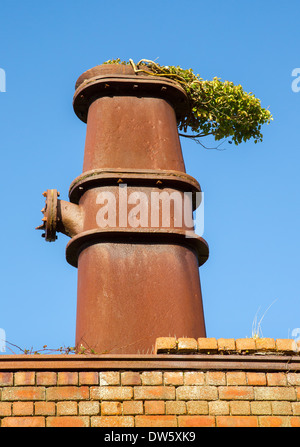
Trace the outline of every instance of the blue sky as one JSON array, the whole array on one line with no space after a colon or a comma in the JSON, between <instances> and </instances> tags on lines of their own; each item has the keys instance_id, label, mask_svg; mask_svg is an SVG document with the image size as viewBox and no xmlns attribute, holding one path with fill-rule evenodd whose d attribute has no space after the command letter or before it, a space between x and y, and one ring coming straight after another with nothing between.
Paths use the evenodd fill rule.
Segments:
<instances>
[{"instance_id":1,"label":"blue sky","mask_svg":"<svg viewBox=\"0 0 300 447\"><path fill-rule=\"evenodd\" d=\"M251 336L253 322L257 311L259 320L270 305L261 325L263 337L291 338L293 329L300 327L300 224L299 191L300 140L299 127L300 93L292 91L292 71L300 66L298 2L218 0L211 2L192 0L186 3L175 0L153 0L147 3L133 0L112 2L91 0L87 3L76 0L43 2L32 0L2 0L0 7L0 66L6 73L6 92L0 92L0 111L1 187L0 328L5 330L7 341L27 349L38 349L46 344L51 348L74 345L75 335L77 271L65 261L66 236L60 235L56 243L46 243L34 228L41 223L42 193L46 188L57 188L66 201L70 184L82 171L86 125L77 119L72 108L75 81L82 72L109 59L119 57L123 60L156 59L162 65L179 65L183 68L191 68L206 80L216 76L242 85L245 90L254 92L265 108L269 106L274 118L272 124L263 128L264 142L255 145L252 141L236 146L223 143L223 151L208 150L186 139L181 140L187 172L198 180L205 195L205 237L210 247L210 259L200 270L207 333L209 337L241 338ZM202 142L211 148L214 141L208 139Z\"/></svg>"}]
</instances>

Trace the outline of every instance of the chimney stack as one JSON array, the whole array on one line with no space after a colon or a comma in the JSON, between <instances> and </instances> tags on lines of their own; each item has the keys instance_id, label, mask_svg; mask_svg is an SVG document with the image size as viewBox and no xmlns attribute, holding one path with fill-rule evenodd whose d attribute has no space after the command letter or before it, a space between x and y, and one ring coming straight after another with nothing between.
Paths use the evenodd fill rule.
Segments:
<instances>
[{"instance_id":1,"label":"chimney stack","mask_svg":"<svg viewBox=\"0 0 300 447\"><path fill-rule=\"evenodd\" d=\"M76 348L83 346L98 353L135 354L152 352L156 338L166 336L199 338L206 336L199 271L199 267L208 259L208 246L204 239L195 234L192 219L201 191L198 182L186 173L177 127L178 118L189 111L186 93L179 84L161 77L138 73L130 66L119 64L104 64L86 71L77 80L73 103L75 113L87 126L82 174L73 181L69 190L69 202L58 199L58 192L53 189L45 191L46 204L43 210L43 224L37 229L43 229L45 240L55 241L57 232L62 232L71 238L66 247L66 260L78 270Z\"/></svg>"}]
</instances>

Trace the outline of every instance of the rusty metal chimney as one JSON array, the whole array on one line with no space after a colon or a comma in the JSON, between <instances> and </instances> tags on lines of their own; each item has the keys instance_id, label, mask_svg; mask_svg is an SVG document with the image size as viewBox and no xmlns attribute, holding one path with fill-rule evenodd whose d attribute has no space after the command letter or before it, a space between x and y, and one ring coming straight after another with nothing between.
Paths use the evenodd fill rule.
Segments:
<instances>
[{"instance_id":1,"label":"rusty metal chimney","mask_svg":"<svg viewBox=\"0 0 300 447\"><path fill-rule=\"evenodd\" d=\"M62 232L71 238L66 247L66 259L73 266L78 268L76 347L92 348L96 353L151 353L157 336L206 337L199 272L199 267L208 259L208 246L181 217L180 208L189 211L190 217L197 206L197 194L201 191L198 182L186 173L177 128L177 119L189 109L185 91L175 82L142 73L136 74L130 66L115 64L104 64L86 71L77 80L73 103L75 113L87 126L82 174L73 181L69 190L69 202L58 199L58 192L53 189L45 191L46 204L43 210L43 224L37 229L43 229L45 240L55 241L57 232Z\"/></svg>"}]
</instances>

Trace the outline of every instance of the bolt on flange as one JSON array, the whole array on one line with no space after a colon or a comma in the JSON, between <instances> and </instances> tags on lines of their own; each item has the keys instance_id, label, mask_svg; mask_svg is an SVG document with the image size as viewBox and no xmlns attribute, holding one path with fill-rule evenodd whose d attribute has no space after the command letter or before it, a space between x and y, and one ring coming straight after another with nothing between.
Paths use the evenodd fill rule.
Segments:
<instances>
[{"instance_id":1,"label":"bolt on flange","mask_svg":"<svg viewBox=\"0 0 300 447\"><path fill-rule=\"evenodd\" d=\"M43 214L42 222L44 222L39 226L35 229L46 231L42 235L46 241L52 242L57 239L56 232L57 222L58 218L57 213L57 206L58 198L60 194L56 189L49 189L42 194L45 198L45 207L41 211Z\"/></svg>"}]
</instances>

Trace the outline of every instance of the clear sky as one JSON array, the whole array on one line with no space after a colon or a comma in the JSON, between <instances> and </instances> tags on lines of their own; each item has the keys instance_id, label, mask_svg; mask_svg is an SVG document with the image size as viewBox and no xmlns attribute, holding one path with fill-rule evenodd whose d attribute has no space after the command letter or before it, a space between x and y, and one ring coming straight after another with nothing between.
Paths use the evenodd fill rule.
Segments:
<instances>
[{"instance_id":1,"label":"clear sky","mask_svg":"<svg viewBox=\"0 0 300 447\"><path fill-rule=\"evenodd\" d=\"M75 81L82 72L109 59L118 58L125 60L156 59L162 65L179 65L183 68L191 68L204 79L211 79L215 76L240 84L260 98L263 106L270 108L275 120L263 128L264 142L255 145L252 141L236 146L224 142L222 151L204 149L192 141L181 139L182 148L187 172L198 180L205 195L205 237L210 247L210 259L200 270L207 333L209 337L241 338L251 336L253 322L257 313L258 321L269 307L261 326L263 337L290 338L293 330L300 327L300 220L299 197L300 135L299 131L300 93L292 90L293 70L300 66L299 41L299 2L295 0L284 2L265 0L240 1L236 0L191 1L165 0L139 1L65 0L46 2L34 0L2 0L0 6L0 66L6 74L6 92L0 92L1 205L0 310L0 328L5 330L7 341L27 349L38 349L46 344L51 348L75 345L77 270L65 261L65 249L69 238L60 234L56 243L45 243L35 227L41 223L41 209L44 205L43 191L48 188L57 188L66 201L70 184L82 171L86 125L75 116L72 107ZM211 148L214 141L207 139L202 142Z\"/></svg>"}]
</instances>

